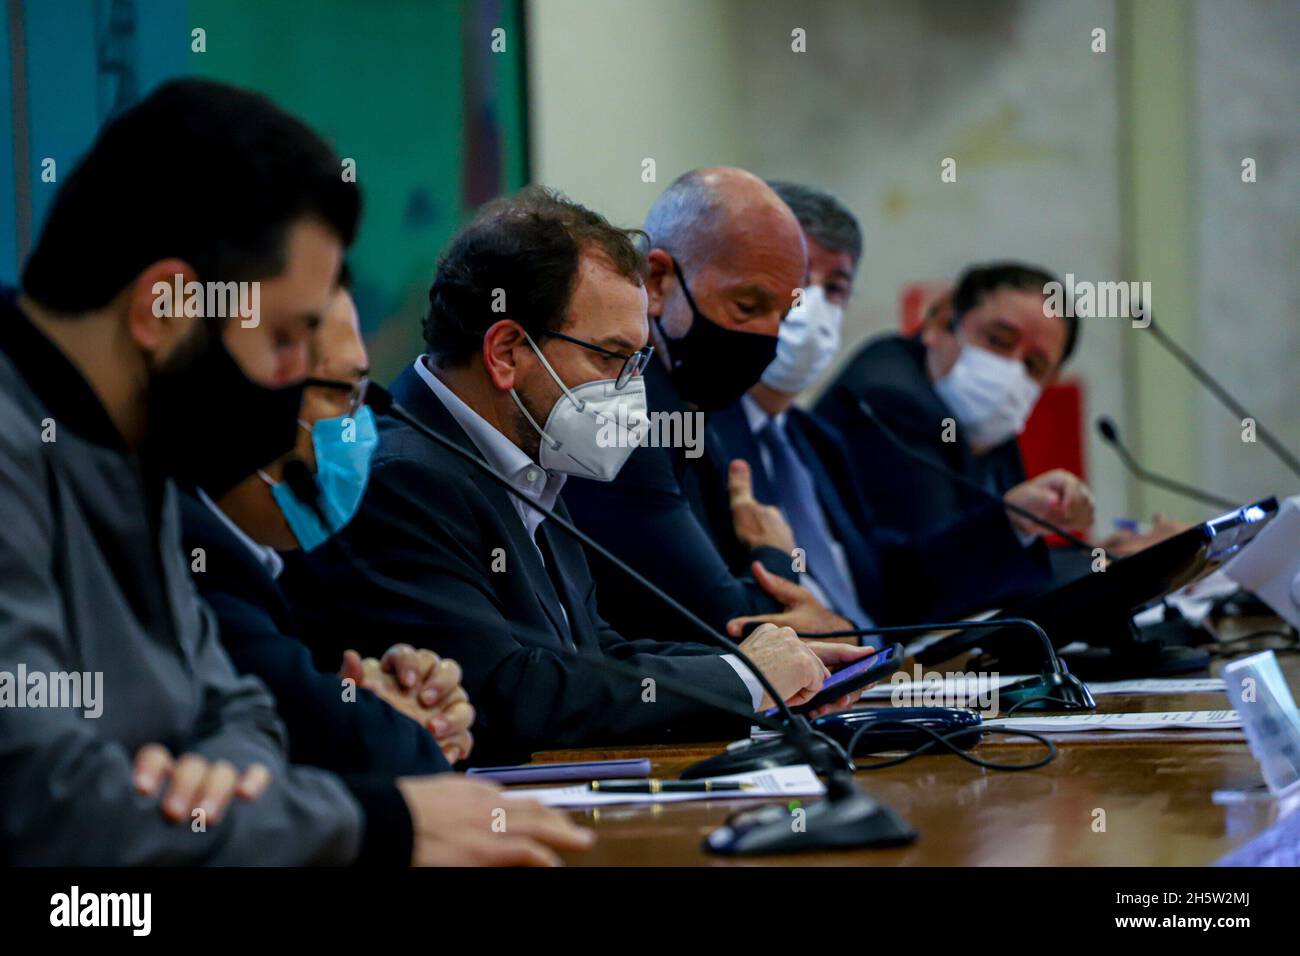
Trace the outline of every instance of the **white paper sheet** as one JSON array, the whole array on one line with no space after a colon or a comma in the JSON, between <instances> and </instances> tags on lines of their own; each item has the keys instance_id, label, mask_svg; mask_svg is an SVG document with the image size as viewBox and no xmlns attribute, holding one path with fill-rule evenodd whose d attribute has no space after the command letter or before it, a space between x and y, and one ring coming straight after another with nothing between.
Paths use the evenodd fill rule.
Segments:
<instances>
[{"instance_id":1,"label":"white paper sheet","mask_svg":"<svg viewBox=\"0 0 1300 956\"><path fill-rule=\"evenodd\" d=\"M711 778L714 782L737 782L755 784L755 789L722 793L702 793L616 794L593 792L585 785L549 788L521 788L506 790L506 796L537 800L549 806L577 808L621 804L646 804L705 800L802 797L824 795L825 787L807 764Z\"/></svg>"},{"instance_id":2,"label":"white paper sheet","mask_svg":"<svg viewBox=\"0 0 1300 956\"><path fill-rule=\"evenodd\" d=\"M1105 682L1092 682L1087 685L1095 696L1124 694L1139 695L1168 695L1198 693L1225 693L1225 686L1222 678L1152 678ZM974 699L980 688L976 681L944 676L940 695L944 700L957 699ZM889 700L896 687L887 682L865 690L861 695L861 700ZM995 686L1000 689L1023 678L1027 675L999 675L997 679L989 678L984 687ZM914 682L907 682L898 686L906 699ZM923 691L931 689L930 683L923 681L917 689ZM940 686L935 682L936 689Z\"/></svg>"},{"instance_id":3,"label":"white paper sheet","mask_svg":"<svg viewBox=\"0 0 1300 956\"><path fill-rule=\"evenodd\" d=\"M1045 733L1101 731L1127 731L1231 730L1241 728L1240 715L1234 710L1206 710L1139 713L1071 714L1067 715L1000 718L983 722L986 728L999 727Z\"/></svg>"}]
</instances>

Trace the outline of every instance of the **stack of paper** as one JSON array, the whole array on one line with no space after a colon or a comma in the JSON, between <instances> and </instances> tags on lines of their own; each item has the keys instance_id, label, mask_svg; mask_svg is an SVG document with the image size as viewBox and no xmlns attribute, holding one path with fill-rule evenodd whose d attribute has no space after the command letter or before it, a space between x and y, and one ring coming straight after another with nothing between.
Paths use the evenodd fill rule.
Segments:
<instances>
[{"instance_id":1,"label":"stack of paper","mask_svg":"<svg viewBox=\"0 0 1300 956\"><path fill-rule=\"evenodd\" d=\"M1229 730L1241 728L1240 715L1234 710L1217 710L1213 711L1186 711L1135 713L1097 713L1000 718L983 721L986 728L1001 728L1045 733L1099 731L1124 731Z\"/></svg>"},{"instance_id":2,"label":"stack of paper","mask_svg":"<svg viewBox=\"0 0 1300 956\"><path fill-rule=\"evenodd\" d=\"M931 693L945 702L975 701L980 694L986 694L993 687L1000 689L1024 679L1029 675L989 675L983 678L959 677L944 675L941 681L902 682L897 685L890 682L878 684L862 692L861 700L889 700L897 689L905 705L909 702L913 694ZM1094 696L1119 695L1176 695L1198 693L1225 693L1225 685L1222 678L1150 678L1107 682L1091 682L1087 685Z\"/></svg>"}]
</instances>

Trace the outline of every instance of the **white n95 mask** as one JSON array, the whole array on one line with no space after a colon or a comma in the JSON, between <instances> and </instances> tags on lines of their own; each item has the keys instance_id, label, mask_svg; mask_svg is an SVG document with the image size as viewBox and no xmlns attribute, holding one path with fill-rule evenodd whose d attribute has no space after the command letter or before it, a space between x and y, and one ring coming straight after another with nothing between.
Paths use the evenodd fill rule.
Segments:
<instances>
[{"instance_id":1,"label":"white n95 mask","mask_svg":"<svg viewBox=\"0 0 1300 956\"><path fill-rule=\"evenodd\" d=\"M934 386L936 391L953 413L972 449L978 454L991 449L1021 433L1041 393L1041 388L1030 376L1021 362L1001 356L987 349L966 343L950 372Z\"/></svg>"},{"instance_id":2,"label":"white n95 mask","mask_svg":"<svg viewBox=\"0 0 1300 956\"><path fill-rule=\"evenodd\" d=\"M510 393L516 404L541 438L539 463L546 471L603 481L612 481L644 435L648 420L644 380L638 375L628 380L622 389L615 389L616 379L596 380L571 389L564 383L529 336L527 341L563 394L556 402L548 416L544 427L539 425L525 407L513 387Z\"/></svg>"},{"instance_id":3,"label":"white n95 mask","mask_svg":"<svg viewBox=\"0 0 1300 956\"><path fill-rule=\"evenodd\" d=\"M828 302L823 287L814 285L803 290L799 306L793 309L780 324L775 358L762 373L761 381L772 389L789 394L798 394L811 387L828 367L840 349L844 307Z\"/></svg>"}]
</instances>

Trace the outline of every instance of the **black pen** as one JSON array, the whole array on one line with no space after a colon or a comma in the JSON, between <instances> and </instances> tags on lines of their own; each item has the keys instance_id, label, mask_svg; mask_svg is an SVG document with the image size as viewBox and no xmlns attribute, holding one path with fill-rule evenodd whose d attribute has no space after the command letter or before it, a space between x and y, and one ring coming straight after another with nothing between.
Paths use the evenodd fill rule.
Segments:
<instances>
[{"instance_id":1,"label":"black pen","mask_svg":"<svg viewBox=\"0 0 1300 956\"><path fill-rule=\"evenodd\" d=\"M648 779L590 781L589 787L592 792L631 794L736 792L755 789L754 784L736 782L688 781Z\"/></svg>"}]
</instances>

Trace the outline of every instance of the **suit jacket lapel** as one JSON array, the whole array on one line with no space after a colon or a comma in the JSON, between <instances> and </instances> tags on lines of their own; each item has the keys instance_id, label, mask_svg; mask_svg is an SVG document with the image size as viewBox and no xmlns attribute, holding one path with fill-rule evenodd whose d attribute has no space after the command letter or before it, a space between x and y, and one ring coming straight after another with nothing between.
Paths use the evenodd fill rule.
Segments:
<instances>
[{"instance_id":1,"label":"suit jacket lapel","mask_svg":"<svg viewBox=\"0 0 1300 956\"><path fill-rule=\"evenodd\" d=\"M725 477L731 459L741 458L750 463L755 497L763 503L773 504L776 498L769 475L763 465L763 460L758 440L750 428L748 420L741 405L737 403L709 416L710 428L716 430L717 439L726 459L722 464L722 473Z\"/></svg>"},{"instance_id":2,"label":"suit jacket lapel","mask_svg":"<svg viewBox=\"0 0 1300 956\"><path fill-rule=\"evenodd\" d=\"M555 590L535 543L531 540L514 504L513 496L498 484L480 474L467 463L463 463L500 516L512 553L508 558L526 576L540 612L551 623L559 646L567 646L570 633ZM450 439L482 462L483 458L473 442L413 368L408 366L392 385L392 395L408 412L428 427Z\"/></svg>"}]
</instances>

